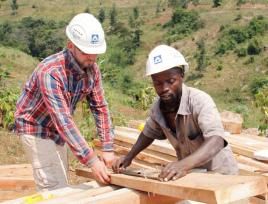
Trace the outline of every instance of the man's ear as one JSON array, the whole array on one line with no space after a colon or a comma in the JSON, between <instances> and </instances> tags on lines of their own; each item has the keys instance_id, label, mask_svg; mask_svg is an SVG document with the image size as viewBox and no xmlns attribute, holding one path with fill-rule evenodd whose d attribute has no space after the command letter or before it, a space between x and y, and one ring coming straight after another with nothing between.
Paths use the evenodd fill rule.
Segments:
<instances>
[{"instance_id":1,"label":"man's ear","mask_svg":"<svg viewBox=\"0 0 268 204\"><path fill-rule=\"evenodd\" d=\"M74 44L72 42L68 40L67 43L67 48L71 50L74 48Z\"/></svg>"},{"instance_id":2,"label":"man's ear","mask_svg":"<svg viewBox=\"0 0 268 204\"><path fill-rule=\"evenodd\" d=\"M183 72L181 72L181 77L184 78L185 73Z\"/></svg>"}]
</instances>

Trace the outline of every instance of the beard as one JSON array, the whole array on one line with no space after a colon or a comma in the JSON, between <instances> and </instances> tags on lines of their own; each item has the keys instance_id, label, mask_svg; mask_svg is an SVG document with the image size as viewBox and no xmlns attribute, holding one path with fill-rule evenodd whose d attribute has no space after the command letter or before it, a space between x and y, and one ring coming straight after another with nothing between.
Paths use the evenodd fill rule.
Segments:
<instances>
[{"instance_id":1,"label":"beard","mask_svg":"<svg viewBox=\"0 0 268 204\"><path fill-rule=\"evenodd\" d=\"M164 112L174 112L178 110L179 105L179 101L180 101L178 96L174 95L171 95L167 97L160 97L160 102L161 110Z\"/></svg>"}]
</instances>

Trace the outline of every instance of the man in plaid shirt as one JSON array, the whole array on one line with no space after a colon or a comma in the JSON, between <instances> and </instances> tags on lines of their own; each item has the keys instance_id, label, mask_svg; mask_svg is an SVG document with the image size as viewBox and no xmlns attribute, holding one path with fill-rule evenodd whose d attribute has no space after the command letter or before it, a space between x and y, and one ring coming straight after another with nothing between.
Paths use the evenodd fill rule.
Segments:
<instances>
[{"instance_id":1,"label":"man in plaid shirt","mask_svg":"<svg viewBox=\"0 0 268 204\"><path fill-rule=\"evenodd\" d=\"M15 130L20 136L24 148L28 157L32 164L35 180L38 190L51 190L67 186L67 152L65 143L67 143L71 150L81 163L86 165L91 168L97 180L103 183L110 183L110 178L105 166L110 166L114 159L113 146L113 131L107 105L104 96L101 79L101 73L96 63L97 55L106 52L106 44L102 27L98 20L90 14L86 13L82 13L75 16L70 22L66 29L66 34L69 39L67 43L67 48L60 52L48 57L41 62L34 71L26 84L20 97L17 103L17 109L15 113ZM92 148L90 148L74 122L72 115L76 107L77 102L82 100L84 97L87 101L95 119L98 134L102 142L102 160L99 160Z\"/></svg>"}]
</instances>

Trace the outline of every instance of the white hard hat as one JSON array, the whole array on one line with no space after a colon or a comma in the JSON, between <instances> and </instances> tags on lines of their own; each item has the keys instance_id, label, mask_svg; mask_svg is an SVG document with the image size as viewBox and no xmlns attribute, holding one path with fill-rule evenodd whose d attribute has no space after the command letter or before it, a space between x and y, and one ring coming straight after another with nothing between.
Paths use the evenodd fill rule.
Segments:
<instances>
[{"instance_id":1,"label":"white hard hat","mask_svg":"<svg viewBox=\"0 0 268 204\"><path fill-rule=\"evenodd\" d=\"M70 41L83 52L87 54L100 54L105 53L106 49L106 43L104 33L102 26L98 20L92 15L88 13L81 13L73 17L73 18L70 22L66 28L66 34Z\"/></svg>"},{"instance_id":2,"label":"white hard hat","mask_svg":"<svg viewBox=\"0 0 268 204\"><path fill-rule=\"evenodd\" d=\"M189 68L189 66L182 54L178 51L172 47L165 45L160 45L156 47L151 51L147 60L146 69L146 76L150 76L150 75L165 71L174 67L178 67L183 66L185 73Z\"/></svg>"}]
</instances>

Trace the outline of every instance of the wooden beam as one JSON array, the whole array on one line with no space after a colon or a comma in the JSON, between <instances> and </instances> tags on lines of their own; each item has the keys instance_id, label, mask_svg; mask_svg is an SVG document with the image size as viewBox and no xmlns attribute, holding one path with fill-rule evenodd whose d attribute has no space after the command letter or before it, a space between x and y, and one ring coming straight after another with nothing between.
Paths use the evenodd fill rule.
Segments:
<instances>
[{"instance_id":1,"label":"wooden beam","mask_svg":"<svg viewBox=\"0 0 268 204\"><path fill-rule=\"evenodd\" d=\"M110 185L112 186L106 186L95 188L93 188L70 194L67 195L63 197L59 197L45 201L39 202L37 203L42 204L51 204L68 203L75 203L77 202L82 203L82 200L95 196L109 192L110 192L119 188L121 187L114 186Z\"/></svg>"},{"instance_id":2,"label":"wooden beam","mask_svg":"<svg viewBox=\"0 0 268 204\"><path fill-rule=\"evenodd\" d=\"M164 165L170 162L174 161L174 158L173 160L169 160L164 158L160 156L155 155L148 153L142 151L134 158L140 160L147 162L151 164L162 165ZM116 144L114 144L114 150L117 154L122 155L126 155L130 150L130 148ZM96 147L100 147L100 142L98 140L94 140L94 144Z\"/></svg>"},{"instance_id":3,"label":"wooden beam","mask_svg":"<svg viewBox=\"0 0 268 204\"><path fill-rule=\"evenodd\" d=\"M24 193L17 194L21 196L19 196L13 197L13 200L5 201L4 204L12 204L25 203L25 199L30 196L41 196L45 198L50 197L55 197L55 198L73 194L75 193L84 191L90 189L101 187L103 185L101 185L95 181L93 181L84 183L74 186L69 186L67 187L54 190L35 194L31 193L30 194L27 192L23 194ZM25 197L20 197L23 196ZM5 192L4 190L3 192ZM20 192L22 192L21 190ZM11 199L10 197L9 199ZM5 200L7 200L6 198ZM19 197L21 198L18 198ZM16 198L18 199L15 199Z\"/></svg>"},{"instance_id":4,"label":"wooden beam","mask_svg":"<svg viewBox=\"0 0 268 204\"><path fill-rule=\"evenodd\" d=\"M164 140L165 141L160 140L156 140L148 147L147 147L148 149L156 151L173 156L176 156L176 153L174 149L171 144L170 144ZM123 129L116 127L115 130L115 135L116 135L114 139L116 142L117 140L120 141L126 142L132 144L133 144L136 142L139 133L126 131L125 129L121 130Z\"/></svg>"},{"instance_id":5,"label":"wooden beam","mask_svg":"<svg viewBox=\"0 0 268 204\"><path fill-rule=\"evenodd\" d=\"M117 190L107 193L98 195L94 197L89 197L81 199L79 199L79 203L82 204L91 204L89 203L99 204L148 204L162 203L169 204L173 204L181 199L169 197L157 195L149 195L145 193L138 191L125 188L122 189Z\"/></svg>"},{"instance_id":6,"label":"wooden beam","mask_svg":"<svg viewBox=\"0 0 268 204\"><path fill-rule=\"evenodd\" d=\"M29 177L33 177L32 174L32 166L29 164L14 164L10 165L0 165L0 176L11 177L13 176L20 177L24 176Z\"/></svg>"},{"instance_id":7,"label":"wooden beam","mask_svg":"<svg viewBox=\"0 0 268 204\"><path fill-rule=\"evenodd\" d=\"M257 195L262 194L267 192L267 186L264 178L256 176L239 176L227 175L209 174L195 173L191 173L175 181L163 182L158 181L150 179L142 178L131 176L119 174L111 174L111 183L113 184L131 188L135 189L167 196L176 197L182 199L192 200L200 202L211 203L228 203L232 202ZM89 176L90 171L89 173L88 169L76 169L76 174L80 176Z\"/></svg>"},{"instance_id":8,"label":"wooden beam","mask_svg":"<svg viewBox=\"0 0 268 204\"><path fill-rule=\"evenodd\" d=\"M29 178L13 177L0 177L0 190L20 190L35 189L35 183L33 179L34 178Z\"/></svg>"}]
</instances>

